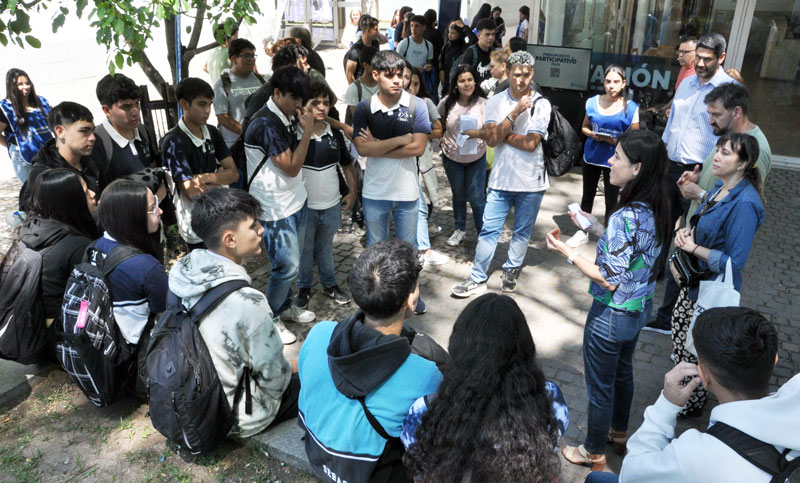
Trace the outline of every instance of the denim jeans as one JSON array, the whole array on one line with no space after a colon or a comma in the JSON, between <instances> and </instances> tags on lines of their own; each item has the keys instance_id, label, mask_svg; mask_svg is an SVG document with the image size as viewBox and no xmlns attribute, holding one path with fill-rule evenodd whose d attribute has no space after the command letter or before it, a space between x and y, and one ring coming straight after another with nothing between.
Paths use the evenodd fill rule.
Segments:
<instances>
[{"instance_id":1,"label":"denim jeans","mask_svg":"<svg viewBox=\"0 0 800 483\"><path fill-rule=\"evenodd\" d=\"M652 309L652 298L646 303L644 311L635 312L616 309L595 300L588 314L584 331L583 348L586 384L588 393L588 412L587 434L584 445L589 453L604 454L609 430L627 431L630 410L634 389L632 360L640 330L648 322Z\"/></svg>"},{"instance_id":2,"label":"denim jeans","mask_svg":"<svg viewBox=\"0 0 800 483\"><path fill-rule=\"evenodd\" d=\"M450 160L443 153L442 158L445 171L450 184L453 197L452 203L455 222L455 229L466 231L466 204L468 200L473 211L473 218L477 233L481 232L484 209L486 204L485 194L486 176L487 176L485 155L471 163L460 163Z\"/></svg>"},{"instance_id":3,"label":"denim jeans","mask_svg":"<svg viewBox=\"0 0 800 483\"><path fill-rule=\"evenodd\" d=\"M513 233L508 252L508 258L502 267L505 269L521 267L526 253L533 226L537 217L545 191L533 192L515 192L496 190L490 188L488 194L483 217L483 225L478 240L471 278L474 282L485 282L488 278L487 271L495 252L499 236L503 228L507 216L513 206L514 210Z\"/></svg>"},{"instance_id":4,"label":"denim jeans","mask_svg":"<svg viewBox=\"0 0 800 483\"><path fill-rule=\"evenodd\" d=\"M14 144L8 144L8 153L11 160L13 168L17 177L23 185L27 181L32 165L25 160L20 151L18 145Z\"/></svg>"},{"instance_id":5,"label":"denim jeans","mask_svg":"<svg viewBox=\"0 0 800 483\"><path fill-rule=\"evenodd\" d=\"M431 249L430 240L428 218L429 215L428 210L428 206L423 195L423 191L420 184L420 196L418 206L418 215L417 228L416 245L417 249L421 252Z\"/></svg>"},{"instance_id":6,"label":"denim jeans","mask_svg":"<svg viewBox=\"0 0 800 483\"><path fill-rule=\"evenodd\" d=\"M593 471L586 476L585 483L615 483L619 482L619 475L611 473L600 471Z\"/></svg>"},{"instance_id":7,"label":"denim jeans","mask_svg":"<svg viewBox=\"0 0 800 483\"><path fill-rule=\"evenodd\" d=\"M306 225L308 208L306 202L303 207L297 212L284 219L272 221L260 221L264 228L263 240L265 245L267 257L271 265L271 270L266 293L267 299L274 316L278 316L291 305L291 284L297 274L300 263L300 257L306 232Z\"/></svg>"},{"instance_id":8,"label":"denim jeans","mask_svg":"<svg viewBox=\"0 0 800 483\"><path fill-rule=\"evenodd\" d=\"M390 215L394 218L397 237L415 246L417 242L418 200L408 201L375 200L367 198L363 198L367 242L367 246L389 239Z\"/></svg>"},{"instance_id":9,"label":"denim jeans","mask_svg":"<svg viewBox=\"0 0 800 483\"><path fill-rule=\"evenodd\" d=\"M341 205L337 204L325 210L308 209L305 237L302 250L297 284L298 288L310 288L313 284L313 265L316 260L320 281L323 287L328 288L337 284L335 267L333 257L333 239L342 222Z\"/></svg>"}]
</instances>

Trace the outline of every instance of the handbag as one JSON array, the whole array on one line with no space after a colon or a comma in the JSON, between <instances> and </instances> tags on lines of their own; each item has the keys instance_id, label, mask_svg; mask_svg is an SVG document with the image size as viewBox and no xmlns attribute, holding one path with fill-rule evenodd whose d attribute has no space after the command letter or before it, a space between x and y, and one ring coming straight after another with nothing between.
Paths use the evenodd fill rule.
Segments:
<instances>
[{"instance_id":1,"label":"handbag","mask_svg":"<svg viewBox=\"0 0 800 483\"><path fill-rule=\"evenodd\" d=\"M683 288L690 287L696 287L701 281L709 279L715 272L707 269L702 269L699 258L679 248L676 248L669 260L669 268L673 278L679 286ZM716 204L716 200L712 198L706 204L701 212L690 219L690 227L694 229L698 225L700 217L704 215L709 208Z\"/></svg>"},{"instance_id":2,"label":"handbag","mask_svg":"<svg viewBox=\"0 0 800 483\"><path fill-rule=\"evenodd\" d=\"M734 289L732 263L730 257L726 264L725 274L721 274L714 280L707 280L699 283L699 292L697 301L694 308L692 320L690 324L685 347L688 351L696 356L696 351L693 340L692 331L699 316L706 310L718 307L738 307L740 302L740 293Z\"/></svg>"}]
</instances>

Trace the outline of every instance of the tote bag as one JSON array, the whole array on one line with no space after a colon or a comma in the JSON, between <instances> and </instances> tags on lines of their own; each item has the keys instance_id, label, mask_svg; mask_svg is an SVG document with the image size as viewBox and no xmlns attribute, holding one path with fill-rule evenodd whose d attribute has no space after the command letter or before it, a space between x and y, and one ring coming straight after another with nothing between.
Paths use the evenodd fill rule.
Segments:
<instances>
[{"instance_id":1,"label":"tote bag","mask_svg":"<svg viewBox=\"0 0 800 483\"><path fill-rule=\"evenodd\" d=\"M740 302L740 293L734 289L732 267L730 257L726 264L725 273L718 276L716 280L706 280L700 282L698 299L695 305L693 316L687 336L686 349L696 356L697 355L693 340L692 331L700 314L709 309L719 307L738 307Z\"/></svg>"}]
</instances>

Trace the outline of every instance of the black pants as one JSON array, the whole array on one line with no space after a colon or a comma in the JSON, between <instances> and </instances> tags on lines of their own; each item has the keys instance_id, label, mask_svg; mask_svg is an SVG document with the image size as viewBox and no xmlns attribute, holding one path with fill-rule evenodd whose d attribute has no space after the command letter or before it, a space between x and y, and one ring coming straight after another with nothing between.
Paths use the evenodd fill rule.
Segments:
<instances>
[{"instance_id":1,"label":"black pants","mask_svg":"<svg viewBox=\"0 0 800 483\"><path fill-rule=\"evenodd\" d=\"M687 215L691 202L692 201L684 199L678 187L677 183L681 176L684 172L693 170L696 164L683 164L670 161L668 167L668 194L671 214L670 237L663 246L662 250L656 265L658 268L659 278L663 277L670 251L669 248L672 242L674 235L674 227L677 220Z\"/></svg>"},{"instance_id":2,"label":"black pants","mask_svg":"<svg viewBox=\"0 0 800 483\"><path fill-rule=\"evenodd\" d=\"M290 382L282 396L282 400L275 418L269 426L273 426L280 423L297 417L299 412L298 403L300 388L300 384L299 375L296 373L291 376Z\"/></svg>"},{"instance_id":3,"label":"black pants","mask_svg":"<svg viewBox=\"0 0 800 483\"><path fill-rule=\"evenodd\" d=\"M619 187L615 186L610 183L610 168L602 167L586 163L583 164L583 192L580 206L583 211L588 213L592 212L594 200L600 176L602 175L604 182L605 210L605 222L607 223L609 216L615 211L619 197Z\"/></svg>"}]
</instances>

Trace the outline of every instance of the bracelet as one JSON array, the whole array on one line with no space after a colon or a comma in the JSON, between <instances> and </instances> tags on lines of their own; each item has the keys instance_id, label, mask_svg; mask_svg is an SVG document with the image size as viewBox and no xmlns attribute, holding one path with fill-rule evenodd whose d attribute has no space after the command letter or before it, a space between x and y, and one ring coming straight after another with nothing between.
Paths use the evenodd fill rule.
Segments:
<instances>
[{"instance_id":1,"label":"bracelet","mask_svg":"<svg viewBox=\"0 0 800 483\"><path fill-rule=\"evenodd\" d=\"M509 121L509 122L512 126L513 128L514 123L514 119L513 119L509 116L508 115L504 118Z\"/></svg>"},{"instance_id":2,"label":"bracelet","mask_svg":"<svg viewBox=\"0 0 800 483\"><path fill-rule=\"evenodd\" d=\"M699 195L697 199L698 202L702 202L707 194L708 192L705 190L703 190Z\"/></svg>"},{"instance_id":3,"label":"bracelet","mask_svg":"<svg viewBox=\"0 0 800 483\"><path fill-rule=\"evenodd\" d=\"M691 252L691 256L692 254L694 257L695 252L698 247L698 245L695 245L695 246Z\"/></svg>"},{"instance_id":4,"label":"bracelet","mask_svg":"<svg viewBox=\"0 0 800 483\"><path fill-rule=\"evenodd\" d=\"M574 260L577 255L578 257L578 253L577 250L575 250L568 256L567 261L568 263L573 264L574 264Z\"/></svg>"}]
</instances>

